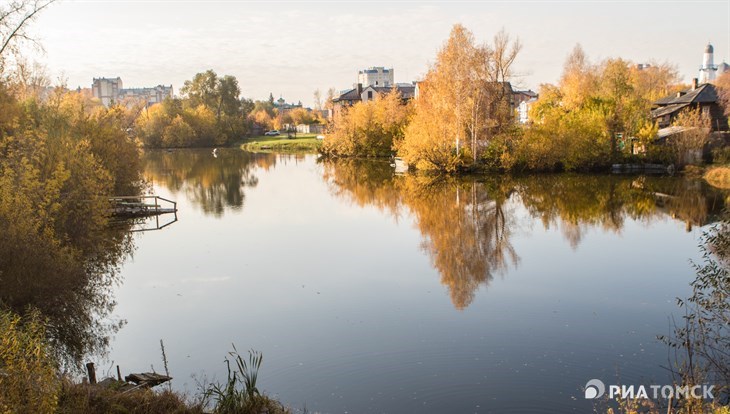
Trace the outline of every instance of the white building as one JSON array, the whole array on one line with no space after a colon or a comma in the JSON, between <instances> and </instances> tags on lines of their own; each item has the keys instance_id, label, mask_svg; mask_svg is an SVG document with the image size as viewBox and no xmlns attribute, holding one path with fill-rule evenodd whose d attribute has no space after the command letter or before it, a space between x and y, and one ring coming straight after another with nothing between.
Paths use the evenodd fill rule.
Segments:
<instances>
[{"instance_id":1,"label":"white building","mask_svg":"<svg viewBox=\"0 0 730 414\"><path fill-rule=\"evenodd\" d=\"M723 62L716 67L718 67L717 72L717 77L719 77L725 73L728 72L730 72L730 65L729 65L725 62Z\"/></svg>"},{"instance_id":2,"label":"white building","mask_svg":"<svg viewBox=\"0 0 730 414\"><path fill-rule=\"evenodd\" d=\"M529 113L530 109L535 102L537 102L537 98L534 97L525 101L521 101L518 106L518 119L520 123L524 125L529 123Z\"/></svg>"},{"instance_id":3,"label":"white building","mask_svg":"<svg viewBox=\"0 0 730 414\"><path fill-rule=\"evenodd\" d=\"M700 84L707 83L714 81L716 77L718 68L714 63L714 50L712 45L708 44L705 49L703 57L703 62L701 66L700 66L698 79Z\"/></svg>"},{"instance_id":4,"label":"white building","mask_svg":"<svg viewBox=\"0 0 730 414\"><path fill-rule=\"evenodd\" d=\"M371 67L364 70L360 70L358 74L358 84L360 84L364 87L370 86L381 87L390 87L394 85L394 72L393 68L375 67Z\"/></svg>"},{"instance_id":5,"label":"white building","mask_svg":"<svg viewBox=\"0 0 730 414\"><path fill-rule=\"evenodd\" d=\"M167 97L173 98L173 90L172 86L158 85L154 87L134 88L123 88L123 83L120 77L114 78L93 78L92 89L93 96L99 99L106 108L113 103L118 103L125 99L144 100L148 106L156 103L160 103Z\"/></svg>"},{"instance_id":6,"label":"white building","mask_svg":"<svg viewBox=\"0 0 730 414\"><path fill-rule=\"evenodd\" d=\"M173 97L173 89L172 85L167 86L163 85L158 85L153 87L121 89L118 96L119 100L127 99L140 100L144 100L148 106L158 103L161 103L164 99Z\"/></svg>"},{"instance_id":7,"label":"white building","mask_svg":"<svg viewBox=\"0 0 730 414\"><path fill-rule=\"evenodd\" d=\"M93 96L101 100L102 104L108 107L113 102L118 101L120 91L124 87L120 77L115 78L93 78L92 89Z\"/></svg>"}]
</instances>

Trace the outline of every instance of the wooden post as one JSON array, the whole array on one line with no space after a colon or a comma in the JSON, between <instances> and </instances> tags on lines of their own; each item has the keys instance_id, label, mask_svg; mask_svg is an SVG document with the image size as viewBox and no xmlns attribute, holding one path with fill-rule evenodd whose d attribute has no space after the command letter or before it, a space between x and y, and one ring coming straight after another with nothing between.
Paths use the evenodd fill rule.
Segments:
<instances>
[{"instance_id":1,"label":"wooden post","mask_svg":"<svg viewBox=\"0 0 730 414\"><path fill-rule=\"evenodd\" d=\"M116 367L117 371L118 381L122 381L121 373L120 372L120 368L118 364Z\"/></svg>"},{"instance_id":2,"label":"wooden post","mask_svg":"<svg viewBox=\"0 0 730 414\"><path fill-rule=\"evenodd\" d=\"M86 367L88 372L89 383L93 385L96 384L96 378L94 364L93 362L86 363Z\"/></svg>"}]
</instances>

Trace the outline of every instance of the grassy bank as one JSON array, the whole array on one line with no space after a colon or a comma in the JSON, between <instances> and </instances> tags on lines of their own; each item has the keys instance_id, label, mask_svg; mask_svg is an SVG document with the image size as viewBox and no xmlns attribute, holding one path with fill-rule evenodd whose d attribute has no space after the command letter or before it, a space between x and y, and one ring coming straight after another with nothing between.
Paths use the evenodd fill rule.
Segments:
<instances>
[{"instance_id":1,"label":"grassy bank","mask_svg":"<svg viewBox=\"0 0 730 414\"><path fill-rule=\"evenodd\" d=\"M298 152L307 153L316 153L322 145L322 141L316 138L317 134L297 134L296 138L289 139L285 135L272 137L273 136L259 136L246 139L240 146L243 150L255 152L285 152L294 153Z\"/></svg>"},{"instance_id":2,"label":"grassy bank","mask_svg":"<svg viewBox=\"0 0 730 414\"><path fill-rule=\"evenodd\" d=\"M201 391L191 398L164 386L154 389L134 388L128 383L106 378L93 385L76 381L61 370L46 332L47 320L37 311L31 310L23 317L5 309L0 302L0 413L7 414L84 414L88 413L131 414L289 414L293 411L258 389L257 380L263 359L262 353L251 350L246 357L238 353L234 346L225 359L228 374L224 382L215 382L200 384ZM167 362L162 348L166 369Z\"/></svg>"}]
</instances>

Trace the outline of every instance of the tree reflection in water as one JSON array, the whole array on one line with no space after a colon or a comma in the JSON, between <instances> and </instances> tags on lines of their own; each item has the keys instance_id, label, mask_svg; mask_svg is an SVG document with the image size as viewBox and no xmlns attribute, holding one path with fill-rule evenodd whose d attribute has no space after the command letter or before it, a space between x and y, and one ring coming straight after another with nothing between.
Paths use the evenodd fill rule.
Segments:
<instances>
[{"instance_id":1,"label":"tree reflection in water","mask_svg":"<svg viewBox=\"0 0 730 414\"><path fill-rule=\"evenodd\" d=\"M181 192L195 205L200 207L205 214L210 214L221 218L227 208L242 209L245 199L245 188L258 186L258 179L253 173L256 168L267 170L276 166L277 156L273 154L250 153L231 149L218 150L215 158L209 149L202 150L166 151L148 151L144 157L144 169L146 179L154 184L164 186L175 194Z\"/></svg>"},{"instance_id":2,"label":"tree reflection in water","mask_svg":"<svg viewBox=\"0 0 730 414\"><path fill-rule=\"evenodd\" d=\"M723 194L700 181L667 177L632 177L564 174L516 177L510 176L492 176L457 178L410 174L395 177L388 163L362 160L323 161L324 177L334 194L361 206L372 205L398 218L405 212L412 213L423 238L422 247L441 276L441 283L447 286L452 302L457 309L464 309L473 301L476 290L481 286L487 286L494 276L506 273L511 266L519 266L520 258L510 240L519 225L515 212L520 206L531 216L539 220L545 228L559 227L567 242L576 250L588 228L598 227L605 231L621 232L626 219L648 222L663 217L671 217L685 222L688 230L694 225L703 225L717 220L724 206Z\"/></svg>"},{"instance_id":3,"label":"tree reflection in water","mask_svg":"<svg viewBox=\"0 0 730 414\"><path fill-rule=\"evenodd\" d=\"M518 214L528 214L548 228L558 226L572 247L577 249L586 230L596 227L609 231L621 232L627 219L649 222L658 218L669 217L685 222L688 228L717 221L724 206L724 193L709 188L702 182L685 179L574 175L498 176L451 178L412 174L396 177L387 162L355 160L323 161L322 171L332 193L359 206L375 206L398 220L401 216L412 216L422 237L422 247L447 288L454 306L461 310L471 305L478 287L487 286L496 275L502 275L520 264L520 256L512 241L514 234L521 229ZM78 366L87 355L105 353L110 338L124 322L110 320L115 303L111 291L120 282L119 265L135 249L128 225L108 227L105 220L83 221L70 215L89 216L89 208L65 211L67 222L86 224L65 226L72 230L62 240L38 230L43 217L34 218L11 209L0 215L0 303L19 314L31 307L38 308L49 320L48 329L60 359L71 366ZM254 154L232 150L220 150L215 158L209 150L156 151L145 154L145 176L155 184L166 187L173 193L181 193L206 214L222 217L227 209L241 209L245 202L245 190L258 184L256 170L268 170L282 163L299 162L302 157L267 154Z\"/></svg>"},{"instance_id":4,"label":"tree reflection in water","mask_svg":"<svg viewBox=\"0 0 730 414\"><path fill-rule=\"evenodd\" d=\"M46 328L58 360L69 369L79 368L84 357L90 355L101 355L105 353L110 339L125 322L119 320L111 320L111 314L116 304L111 292L120 280L118 271L121 263L134 250L133 239L128 226L99 227L79 235L83 240L57 240L51 234L35 232L30 220L11 221L0 219L0 283L0 304L18 314L24 314L29 308L36 308L48 321Z\"/></svg>"}]
</instances>

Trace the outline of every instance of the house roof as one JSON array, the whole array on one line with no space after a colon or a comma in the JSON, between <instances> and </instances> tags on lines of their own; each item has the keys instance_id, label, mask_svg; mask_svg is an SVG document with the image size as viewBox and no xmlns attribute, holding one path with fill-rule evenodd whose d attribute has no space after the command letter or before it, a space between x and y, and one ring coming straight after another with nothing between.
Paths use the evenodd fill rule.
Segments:
<instances>
[{"instance_id":1,"label":"house roof","mask_svg":"<svg viewBox=\"0 0 730 414\"><path fill-rule=\"evenodd\" d=\"M671 104L666 106L662 106L651 111L651 116L654 118L661 117L678 111L691 104L689 103L677 103L675 104Z\"/></svg>"},{"instance_id":2,"label":"house roof","mask_svg":"<svg viewBox=\"0 0 730 414\"><path fill-rule=\"evenodd\" d=\"M656 105L663 106L684 103L714 103L718 101L718 96L716 88L713 84L706 83L701 85L700 85L694 90L691 88L673 95L668 96L655 102Z\"/></svg>"},{"instance_id":3,"label":"house roof","mask_svg":"<svg viewBox=\"0 0 730 414\"><path fill-rule=\"evenodd\" d=\"M690 130L697 128L695 127L673 126L668 127L664 128L658 130L657 137L659 139L661 139Z\"/></svg>"},{"instance_id":4,"label":"house roof","mask_svg":"<svg viewBox=\"0 0 730 414\"><path fill-rule=\"evenodd\" d=\"M365 88L364 87L363 91L371 89L379 93L388 93L394 88L389 86L369 86ZM415 85L396 85L395 87L399 92L404 93L415 93Z\"/></svg>"},{"instance_id":5,"label":"house roof","mask_svg":"<svg viewBox=\"0 0 730 414\"><path fill-rule=\"evenodd\" d=\"M514 90L513 93L518 94L522 94L527 96L531 98L535 98L539 95L537 93L531 90Z\"/></svg>"},{"instance_id":6,"label":"house roof","mask_svg":"<svg viewBox=\"0 0 730 414\"><path fill-rule=\"evenodd\" d=\"M347 91L346 91L339 96L333 99L333 102L337 102L343 100L361 100L361 97L356 88L355 89L351 89Z\"/></svg>"}]
</instances>

